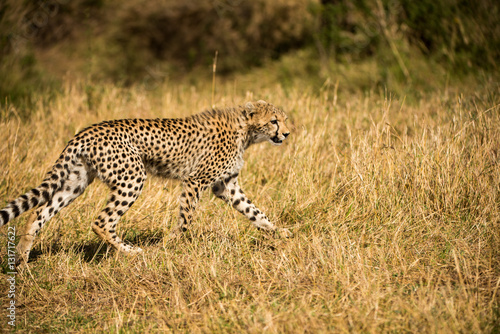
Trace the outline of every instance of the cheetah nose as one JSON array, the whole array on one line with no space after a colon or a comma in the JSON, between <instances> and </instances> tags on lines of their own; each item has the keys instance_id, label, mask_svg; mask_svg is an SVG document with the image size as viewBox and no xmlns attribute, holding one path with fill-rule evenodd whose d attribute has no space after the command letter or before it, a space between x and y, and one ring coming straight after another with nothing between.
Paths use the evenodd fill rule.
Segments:
<instances>
[{"instance_id":1,"label":"cheetah nose","mask_svg":"<svg viewBox=\"0 0 500 334\"><path fill-rule=\"evenodd\" d=\"M283 133L283 135L285 138L289 136L288 135L291 133Z\"/></svg>"}]
</instances>

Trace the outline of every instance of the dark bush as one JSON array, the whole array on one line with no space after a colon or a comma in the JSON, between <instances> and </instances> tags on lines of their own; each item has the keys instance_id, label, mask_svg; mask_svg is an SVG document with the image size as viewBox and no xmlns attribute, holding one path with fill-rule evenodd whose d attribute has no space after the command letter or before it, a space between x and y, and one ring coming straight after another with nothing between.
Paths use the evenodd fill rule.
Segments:
<instances>
[{"instance_id":1,"label":"dark bush","mask_svg":"<svg viewBox=\"0 0 500 334\"><path fill-rule=\"evenodd\" d=\"M224 72L243 69L249 66L260 65L265 59L274 58L291 49L303 46L312 29L312 17L307 10L308 2L303 0L287 1L259 1L225 0L188 2L168 1L141 1L128 4L121 12L117 29L114 37L120 47L120 52L128 54L131 59L139 56L172 61L188 70L194 66L211 64L215 51L218 51L220 61L218 71Z\"/></svg>"},{"instance_id":2,"label":"dark bush","mask_svg":"<svg viewBox=\"0 0 500 334\"><path fill-rule=\"evenodd\" d=\"M442 1L424 0L416 2L409 0L401 0L402 11L399 22L408 26L408 39L416 44L427 54L436 54L450 62L458 69L475 67L496 68L497 61L500 56L500 26L497 21L500 16L500 6L497 1L487 0L450 0Z\"/></svg>"},{"instance_id":3,"label":"dark bush","mask_svg":"<svg viewBox=\"0 0 500 334\"><path fill-rule=\"evenodd\" d=\"M500 4L492 0L422 0L418 1L408 0L379 0L375 1L359 0L321 0L321 6L313 6L315 12L321 18L318 22L315 37L320 54L338 59L343 55L358 57L370 56L377 50L387 47L387 43L380 43L384 39L401 39L421 50L423 54L434 57L452 69L466 71L478 68L497 68L497 61L500 57L500 25L496 22L500 16ZM384 35L384 28L392 33L388 36Z\"/></svg>"}]
</instances>

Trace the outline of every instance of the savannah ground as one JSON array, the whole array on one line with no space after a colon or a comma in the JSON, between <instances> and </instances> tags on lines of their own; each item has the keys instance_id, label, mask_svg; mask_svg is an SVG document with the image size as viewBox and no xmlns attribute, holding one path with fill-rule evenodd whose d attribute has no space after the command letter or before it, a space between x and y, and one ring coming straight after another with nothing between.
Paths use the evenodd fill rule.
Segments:
<instances>
[{"instance_id":1,"label":"savannah ground","mask_svg":"<svg viewBox=\"0 0 500 334\"><path fill-rule=\"evenodd\" d=\"M280 148L265 143L251 147L246 153L246 163L239 180L248 195L278 226L289 228L295 236L284 240L256 230L243 216L208 192L203 193L191 230L175 241L164 239L177 220L180 183L150 177L140 198L121 220L118 230L125 241L141 247L145 252L131 257L116 252L93 234L90 225L104 206L109 191L96 180L81 197L51 220L36 239L28 267L15 278L15 328L20 332L97 332L120 333L170 332L271 333L365 332L374 333L401 332L429 333L474 332L498 333L500 329L500 171L500 95L498 82L486 79L457 87L447 84L419 96L407 97L378 89L362 92L345 91L343 82L328 81L318 90L255 81L256 77L241 76L218 85L213 103L211 84L166 83L150 91L139 85L126 88L106 84L91 86L81 82L66 83L61 91L35 104L29 121L19 120L15 106L3 106L0 127L0 201L2 205L39 184L68 141L79 129L105 119L136 117L182 117L215 106L222 107L262 99L283 107L295 129ZM12 299L8 297L7 226L0 233L0 258L4 266L0 281L1 329L10 330L6 308ZM18 241L29 213L8 224L15 227Z\"/></svg>"}]
</instances>

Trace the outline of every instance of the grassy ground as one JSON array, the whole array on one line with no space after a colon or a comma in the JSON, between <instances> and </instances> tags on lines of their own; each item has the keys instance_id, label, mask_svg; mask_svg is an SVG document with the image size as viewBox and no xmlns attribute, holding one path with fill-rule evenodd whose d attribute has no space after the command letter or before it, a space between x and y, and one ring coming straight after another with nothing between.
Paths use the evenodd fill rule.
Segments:
<instances>
[{"instance_id":1,"label":"grassy ground","mask_svg":"<svg viewBox=\"0 0 500 334\"><path fill-rule=\"evenodd\" d=\"M158 332L248 332L252 333L317 332L500 332L500 165L500 94L497 83L471 90L441 89L410 103L405 98L375 93L336 94L343 88L328 83L318 92L273 86L244 91L245 83L235 81L221 86L214 99L217 106L240 104L248 100L265 99L285 108L295 129L281 148L265 144L249 148L240 181L247 194L277 225L290 228L295 234L292 239L279 239L255 230L245 218L207 192L203 195L192 229L178 241L163 242L163 235L175 224L180 184L150 177L142 195L118 225L124 240L144 248L144 253L133 258L116 253L94 235L89 225L106 203L107 189L97 181L77 200L48 223L35 243L28 270L16 277L16 329L22 332L100 332L123 333ZM39 183L70 137L87 125L105 119L132 117L180 117L200 111L212 105L210 86L165 85L150 93L139 87L120 89L110 86L89 87L75 83L48 101L38 103L30 122L22 123L14 117L0 123L0 196L2 205ZM4 314L8 305L7 227L1 228L0 253L4 268L0 283L0 305ZM10 223L19 235L29 214ZM9 329L7 315L0 315L0 328ZM15 115L21 111L2 109L2 115Z\"/></svg>"}]
</instances>

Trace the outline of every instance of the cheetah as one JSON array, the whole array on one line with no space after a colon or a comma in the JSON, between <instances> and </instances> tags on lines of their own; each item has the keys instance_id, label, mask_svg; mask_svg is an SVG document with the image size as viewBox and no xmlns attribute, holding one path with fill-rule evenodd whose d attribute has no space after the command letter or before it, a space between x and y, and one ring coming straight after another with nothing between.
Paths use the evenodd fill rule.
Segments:
<instances>
[{"instance_id":1,"label":"cheetah","mask_svg":"<svg viewBox=\"0 0 500 334\"><path fill-rule=\"evenodd\" d=\"M274 145L280 145L290 133L285 123L287 118L283 110L261 100L233 108L213 109L184 118L174 119L125 119L106 121L88 127L78 133L69 142L40 185L9 203L0 213L0 227L24 212L38 206L33 219L29 221L17 247L18 263L27 262L34 239L46 222L80 195L97 177L110 188L110 195L105 207L91 226L94 232L117 250L128 253L142 252L140 248L124 243L116 233L117 223L137 199L141 192L148 173L182 181L182 189L177 227L169 234L174 237L187 230L193 218L193 214L201 192L210 187L215 196L228 203L245 216L259 229L276 232L280 235L288 237L292 235L288 229L276 227L247 197L238 183L238 175L244 164L243 153L251 145L267 141Z\"/></svg>"}]
</instances>

